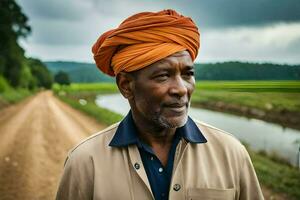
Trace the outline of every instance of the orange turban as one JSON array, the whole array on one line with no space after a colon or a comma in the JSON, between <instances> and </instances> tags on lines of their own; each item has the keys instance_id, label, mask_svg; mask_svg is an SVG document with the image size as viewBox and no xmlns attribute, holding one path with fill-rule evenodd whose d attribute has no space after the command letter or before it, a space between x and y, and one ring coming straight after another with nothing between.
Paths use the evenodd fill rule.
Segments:
<instances>
[{"instance_id":1,"label":"orange turban","mask_svg":"<svg viewBox=\"0 0 300 200\"><path fill-rule=\"evenodd\" d=\"M131 72L145 67L174 53L187 49L193 61L194 61L197 55L200 44L199 39L200 34L197 27L189 17L185 17L172 10L164 10L156 13L150 12L144 12L133 15L120 24L118 28L108 31L101 35L95 44L93 45L92 50L97 67L102 71L110 76L114 76L122 71Z\"/></svg>"}]
</instances>

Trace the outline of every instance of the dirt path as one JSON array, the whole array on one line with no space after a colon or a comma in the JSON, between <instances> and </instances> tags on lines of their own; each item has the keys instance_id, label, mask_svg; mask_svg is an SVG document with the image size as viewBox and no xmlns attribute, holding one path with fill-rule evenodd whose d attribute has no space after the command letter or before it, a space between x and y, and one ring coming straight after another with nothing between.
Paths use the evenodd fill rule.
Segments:
<instances>
[{"instance_id":1,"label":"dirt path","mask_svg":"<svg viewBox=\"0 0 300 200\"><path fill-rule=\"evenodd\" d=\"M82 139L104 128L104 127L96 123L96 121L69 107L69 106L54 98L51 92L42 92L17 105L5 109L0 111L0 199L11 200L19 200L54 199L57 186L63 167L64 160L68 150Z\"/></svg>"},{"instance_id":2,"label":"dirt path","mask_svg":"<svg viewBox=\"0 0 300 200\"><path fill-rule=\"evenodd\" d=\"M0 111L0 200L50 200L54 199L59 179L63 169L63 164L68 150L85 137L104 128L94 120L77 111L55 98L50 91L42 92L16 105L12 106ZM281 195L274 195L268 188L263 188L266 199L279 200L288 199Z\"/></svg>"}]
</instances>

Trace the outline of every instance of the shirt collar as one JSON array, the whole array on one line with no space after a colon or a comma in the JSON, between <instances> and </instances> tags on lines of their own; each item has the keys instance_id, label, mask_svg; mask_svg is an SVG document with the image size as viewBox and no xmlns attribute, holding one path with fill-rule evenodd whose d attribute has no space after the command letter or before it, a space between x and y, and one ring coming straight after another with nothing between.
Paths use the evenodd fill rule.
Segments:
<instances>
[{"instance_id":1,"label":"shirt collar","mask_svg":"<svg viewBox=\"0 0 300 200\"><path fill-rule=\"evenodd\" d=\"M115 134L110 143L109 146L118 147L122 147L127 146L133 144L138 144L139 140L137 132L137 129L133 120L131 111L129 111L129 112L125 118L121 121L117 129ZM179 134L189 142L192 143L206 143L207 141L193 120L189 117L185 125L181 127L176 130Z\"/></svg>"}]
</instances>

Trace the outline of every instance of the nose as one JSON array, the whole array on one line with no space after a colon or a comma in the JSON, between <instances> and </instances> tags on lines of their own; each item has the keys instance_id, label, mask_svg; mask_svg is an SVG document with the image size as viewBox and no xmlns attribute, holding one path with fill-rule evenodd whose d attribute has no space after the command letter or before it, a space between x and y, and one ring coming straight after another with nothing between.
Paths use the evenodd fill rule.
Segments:
<instances>
[{"instance_id":1,"label":"nose","mask_svg":"<svg viewBox=\"0 0 300 200\"><path fill-rule=\"evenodd\" d=\"M169 93L174 96L181 97L187 94L188 90L187 86L185 82L182 78L183 77L179 76L175 78L174 77L174 81L172 81L170 86Z\"/></svg>"}]
</instances>

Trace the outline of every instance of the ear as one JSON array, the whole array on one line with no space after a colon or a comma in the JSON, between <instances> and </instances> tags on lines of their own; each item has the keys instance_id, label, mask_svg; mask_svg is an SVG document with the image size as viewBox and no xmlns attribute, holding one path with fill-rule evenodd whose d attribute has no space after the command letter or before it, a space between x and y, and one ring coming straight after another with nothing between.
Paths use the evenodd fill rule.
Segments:
<instances>
[{"instance_id":1,"label":"ear","mask_svg":"<svg viewBox=\"0 0 300 200\"><path fill-rule=\"evenodd\" d=\"M134 78L129 73L123 72L121 72L117 74L116 78L116 82L119 89L119 90L123 96L127 99L131 99L133 96L134 82Z\"/></svg>"}]
</instances>

